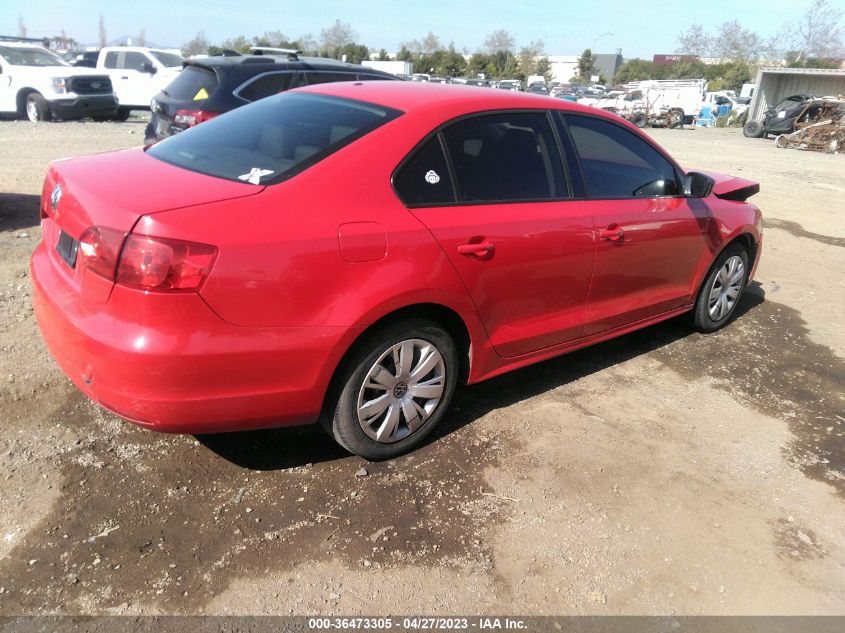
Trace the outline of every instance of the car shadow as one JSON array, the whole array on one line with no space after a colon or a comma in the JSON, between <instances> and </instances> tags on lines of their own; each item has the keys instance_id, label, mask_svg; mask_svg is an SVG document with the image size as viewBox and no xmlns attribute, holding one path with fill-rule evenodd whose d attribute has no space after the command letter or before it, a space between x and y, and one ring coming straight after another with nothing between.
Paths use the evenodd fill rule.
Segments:
<instances>
[{"instance_id":1,"label":"car shadow","mask_svg":"<svg viewBox=\"0 0 845 633\"><path fill-rule=\"evenodd\" d=\"M40 196L28 194L6 193L0 192L0 231L14 231L32 227L40 224Z\"/></svg>"},{"instance_id":2,"label":"car shadow","mask_svg":"<svg viewBox=\"0 0 845 633\"><path fill-rule=\"evenodd\" d=\"M449 412L435 431L422 445L433 443L471 423L493 410L509 406L663 347L694 334L687 314L623 336L517 370L478 384L457 389ZM263 471L283 469L346 458L350 455L316 425L307 426L196 436L197 440L221 457L243 468ZM759 283L751 282L735 311L734 319L739 318L765 301L765 292Z\"/></svg>"}]
</instances>

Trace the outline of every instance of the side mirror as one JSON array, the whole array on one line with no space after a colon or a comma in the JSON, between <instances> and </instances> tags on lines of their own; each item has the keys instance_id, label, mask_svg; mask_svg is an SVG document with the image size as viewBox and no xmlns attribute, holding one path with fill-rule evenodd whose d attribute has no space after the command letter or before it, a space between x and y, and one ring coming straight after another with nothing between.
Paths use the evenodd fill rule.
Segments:
<instances>
[{"instance_id":1,"label":"side mirror","mask_svg":"<svg viewBox=\"0 0 845 633\"><path fill-rule=\"evenodd\" d=\"M698 198L703 198L709 195L715 183L713 179L703 173L695 172L689 172L684 179L683 192L685 197Z\"/></svg>"},{"instance_id":2,"label":"side mirror","mask_svg":"<svg viewBox=\"0 0 845 633\"><path fill-rule=\"evenodd\" d=\"M157 70L155 66L154 66L150 63L144 63L142 68L144 72L148 73L152 75L156 74Z\"/></svg>"}]
</instances>

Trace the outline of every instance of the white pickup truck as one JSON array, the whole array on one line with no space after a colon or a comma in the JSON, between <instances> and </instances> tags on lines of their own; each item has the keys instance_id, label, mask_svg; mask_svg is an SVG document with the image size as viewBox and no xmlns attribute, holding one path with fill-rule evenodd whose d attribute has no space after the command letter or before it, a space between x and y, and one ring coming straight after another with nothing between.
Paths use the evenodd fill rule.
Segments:
<instances>
[{"instance_id":1,"label":"white pickup truck","mask_svg":"<svg viewBox=\"0 0 845 633\"><path fill-rule=\"evenodd\" d=\"M48 121L54 118L68 120L90 117L101 119L113 117L117 110L117 104L109 77L92 69L72 67L54 53L32 41L16 41L4 37L0 42L0 112L14 115L34 121Z\"/></svg>"},{"instance_id":2,"label":"white pickup truck","mask_svg":"<svg viewBox=\"0 0 845 633\"><path fill-rule=\"evenodd\" d=\"M707 85L704 79L698 80L647 80L625 84L626 93L615 97L602 99L593 104L595 107L612 111L635 122L640 128L649 123L677 127L691 122L699 112Z\"/></svg>"},{"instance_id":3,"label":"white pickup truck","mask_svg":"<svg viewBox=\"0 0 845 633\"><path fill-rule=\"evenodd\" d=\"M97 71L109 74L119 106L118 118L124 120L128 117L131 110L149 110L152 98L171 83L181 70L184 60L182 56L166 50L129 46L104 47L100 50L96 65Z\"/></svg>"}]
</instances>

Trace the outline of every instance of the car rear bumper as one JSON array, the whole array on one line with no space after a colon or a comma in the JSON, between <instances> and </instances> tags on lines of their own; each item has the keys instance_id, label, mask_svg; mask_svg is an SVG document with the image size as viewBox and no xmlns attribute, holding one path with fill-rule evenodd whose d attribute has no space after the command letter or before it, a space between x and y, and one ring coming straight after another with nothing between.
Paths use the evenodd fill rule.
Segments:
<instances>
[{"instance_id":1,"label":"car rear bumper","mask_svg":"<svg viewBox=\"0 0 845 633\"><path fill-rule=\"evenodd\" d=\"M117 111L118 103L113 95L93 95L91 96L81 96L70 99L60 99L49 101L49 106L53 114L57 117L71 119L96 116L108 116L113 114Z\"/></svg>"},{"instance_id":2,"label":"car rear bumper","mask_svg":"<svg viewBox=\"0 0 845 633\"><path fill-rule=\"evenodd\" d=\"M45 342L60 367L85 394L105 408L133 422L161 432L202 433L242 430L314 422L318 417L329 380L343 349L356 334L355 329L334 327L304 328L254 328L233 326L220 319L197 294L147 293L116 285L107 301L95 306L80 300L80 295L65 280L58 262L41 242L31 258L34 312Z\"/></svg>"}]
</instances>

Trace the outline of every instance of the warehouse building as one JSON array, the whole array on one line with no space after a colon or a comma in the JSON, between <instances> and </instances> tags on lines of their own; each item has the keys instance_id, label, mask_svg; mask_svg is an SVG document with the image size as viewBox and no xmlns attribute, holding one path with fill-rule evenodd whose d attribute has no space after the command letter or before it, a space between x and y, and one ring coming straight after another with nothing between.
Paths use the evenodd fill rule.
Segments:
<instances>
[{"instance_id":1,"label":"warehouse building","mask_svg":"<svg viewBox=\"0 0 845 633\"><path fill-rule=\"evenodd\" d=\"M818 97L845 95L845 69L824 69L773 67L763 67L758 72L756 80L756 86L751 102L748 116L749 120L760 120L764 112L784 98L796 94L810 94Z\"/></svg>"}]
</instances>

